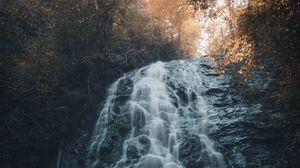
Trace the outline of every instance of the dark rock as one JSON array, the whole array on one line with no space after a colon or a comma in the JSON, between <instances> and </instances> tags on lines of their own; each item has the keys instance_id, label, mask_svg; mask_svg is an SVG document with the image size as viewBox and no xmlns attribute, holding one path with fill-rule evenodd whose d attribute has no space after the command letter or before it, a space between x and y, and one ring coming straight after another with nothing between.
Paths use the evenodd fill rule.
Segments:
<instances>
[{"instance_id":1,"label":"dark rock","mask_svg":"<svg viewBox=\"0 0 300 168\"><path fill-rule=\"evenodd\" d=\"M117 95L128 96L132 93L133 86L133 82L130 78L126 77L125 78L119 81L118 86Z\"/></svg>"},{"instance_id":2,"label":"dark rock","mask_svg":"<svg viewBox=\"0 0 300 168\"><path fill-rule=\"evenodd\" d=\"M149 139L145 136L143 135L139 137L138 140L140 144L140 153L143 155L147 155L145 154L149 153L150 147L151 147L151 143Z\"/></svg>"},{"instance_id":3,"label":"dark rock","mask_svg":"<svg viewBox=\"0 0 300 168\"><path fill-rule=\"evenodd\" d=\"M206 92L207 95L217 95L222 94L225 92L221 89L217 88L212 88L207 91Z\"/></svg>"},{"instance_id":4,"label":"dark rock","mask_svg":"<svg viewBox=\"0 0 300 168\"><path fill-rule=\"evenodd\" d=\"M198 163L197 161L199 158L201 154L201 150L203 149L203 146L198 136L196 135L192 135L184 138L184 141L180 144L179 149L180 152L179 155L180 160L182 160L182 164L187 167L191 167L190 168L193 166L199 167ZM196 166L197 164L198 166Z\"/></svg>"},{"instance_id":5,"label":"dark rock","mask_svg":"<svg viewBox=\"0 0 300 168\"><path fill-rule=\"evenodd\" d=\"M131 128L129 127L120 127L119 130L120 135L123 136L127 136L130 131Z\"/></svg>"},{"instance_id":6,"label":"dark rock","mask_svg":"<svg viewBox=\"0 0 300 168\"><path fill-rule=\"evenodd\" d=\"M126 150L126 155L127 159L131 159L129 160L133 159L137 159L140 158L139 151L136 146L132 145L128 145L127 149Z\"/></svg>"},{"instance_id":7,"label":"dark rock","mask_svg":"<svg viewBox=\"0 0 300 168\"><path fill-rule=\"evenodd\" d=\"M180 103L184 105L187 105L188 103L188 94L187 96L186 92L184 88L177 88L176 92L177 90L176 94L180 97Z\"/></svg>"},{"instance_id":8,"label":"dark rock","mask_svg":"<svg viewBox=\"0 0 300 168\"><path fill-rule=\"evenodd\" d=\"M206 64L201 64L199 65L207 69L212 69L212 67L210 65Z\"/></svg>"},{"instance_id":9,"label":"dark rock","mask_svg":"<svg viewBox=\"0 0 300 168\"><path fill-rule=\"evenodd\" d=\"M229 105L230 104L219 102L218 103L214 103L213 106L220 108L221 107L225 107Z\"/></svg>"},{"instance_id":10,"label":"dark rock","mask_svg":"<svg viewBox=\"0 0 300 168\"><path fill-rule=\"evenodd\" d=\"M204 73L204 75L209 76L214 76L212 77L220 76L220 73L214 72L216 73L210 72L212 73Z\"/></svg>"}]
</instances>

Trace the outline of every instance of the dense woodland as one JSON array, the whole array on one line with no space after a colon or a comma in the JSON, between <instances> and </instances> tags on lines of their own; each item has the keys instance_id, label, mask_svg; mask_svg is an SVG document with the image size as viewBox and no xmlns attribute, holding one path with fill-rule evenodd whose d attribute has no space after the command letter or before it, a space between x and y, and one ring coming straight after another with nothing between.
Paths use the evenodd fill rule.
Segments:
<instances>
[{"instance_id":1,"label":"dense woodland","mask_svg":"<svg viewBox=\"0 0 300 168\"><path fill-rule=\"evenodd\" d=\"M0 109L0 136L0 167L9 168L41 167L49 157L49 153L56 157L58 147L70 141L75 135L77 130L84 127L91 129L95 120L93 116L105 94L107 88L111 82L121 76L126 72L158 60L165 61L190 58L197 55L197 36L201 27L194 23L197 17L201 17L201 11L207 11L204 17L216 17L218 11L214 7L217 1L209 0L151 0L147 1L131 0L4 0L0 2ZM208 55L217 63L223 66L225 72L233 73L237 80L236 85L247 91L247 82L259 78L270 78L274 80L270 92L261 96L267 100L266 105L273 105L277 101L277 108L288 113L299 113L299 85L300 3L294 0L251 0L245 5L241 7L234 7L230 0L226 0L224 9L228 10L226 24L230 26L230 31L223 39L215 38ZM293 143L299 143L299 129L293 138ZM250 97L257 93L250 89L245 95Z\"/></svg>"}]
</instances>

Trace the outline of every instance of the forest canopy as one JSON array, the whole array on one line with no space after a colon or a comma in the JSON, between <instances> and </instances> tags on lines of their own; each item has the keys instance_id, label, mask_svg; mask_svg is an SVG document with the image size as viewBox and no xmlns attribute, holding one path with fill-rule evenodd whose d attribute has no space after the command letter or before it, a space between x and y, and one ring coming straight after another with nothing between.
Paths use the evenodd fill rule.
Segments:
<instances>
[{"instance_id":1,"label":"forest canopy","mask_svg":"<svg viewBox=\"0 0 300 168\"><path fill-rule=\"evenodd\" d=\"M206 54L210 55L216 62L223 66L223 70L232 69L239 74L243 79L248 80L259 74L264 73L269 74L268 76L275 79L275 84L278 85L278 90L273 96L296 101L298 98L292 90L299 87L299 70L300 66L299 57L299 48L300 36L299 32L300 28L300 12L299 10L300 2L289 0L235 0L213 1L191 0L191 4L195 5L196 10L203 10L203 4L207 4L205 8L206 12L202 12L202 17L209 17L204 21L208 24L206 28L207 44L204 49Z\"/></svg>"},{"instance_id":2,"label":"forest canopy","mask_svg":"<svg viewBox=\"0 0 300 168\"><path fill-rule=\"evenodd\" d=\"M1 0L0 5L0 105L1 119L0 135L7 138L0 139L0 164L18 168L17 164L26 167L42 167L50 152L55 154L58 146L62 146L75 136L77 129L85 127L91 128L94 121L94 117L86 117L88 112L96 111L100 101L104 98L106 89L111 82L126 72L159 60L166 61L191 58L206 54L216 63L222 66L222 72L232 71L237 76L239 84L250 80L255 77L261 78L268 77L274 79L275 91L267 97L288 102L294 106L299 100L299 74L300 2L293 0L51 0Z\"/></svg>"}]
</instances>

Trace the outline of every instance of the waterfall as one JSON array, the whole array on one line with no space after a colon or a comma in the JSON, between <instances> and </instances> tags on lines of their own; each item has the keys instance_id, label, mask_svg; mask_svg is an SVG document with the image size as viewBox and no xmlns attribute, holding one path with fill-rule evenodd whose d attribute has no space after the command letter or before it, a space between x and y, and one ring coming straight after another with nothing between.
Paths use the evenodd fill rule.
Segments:
<instances>
[{"instance_id":1,"label":"waterfall","mask_svg":"<svg viewBox=\"0 0 300 168\"><path fill-rule=\"evenodd\" d=\"M99 119L96 124L93 137L91 141L89 156L91 162L89 167L122 168L179 168L190 167L194 164L200 167L219 168L225 167L222 154L218 152L214 149L214 144L207 135L207 124L209 120L207 113L208 109L203 94L206 86L202 80L204 75L201 70L201 62L195 63L191 61L173 61L169 63L158 62L142 68L133 72L126 74L112 85L109 90L107 99L100 113Z\"/></svg>"}]
</instances>

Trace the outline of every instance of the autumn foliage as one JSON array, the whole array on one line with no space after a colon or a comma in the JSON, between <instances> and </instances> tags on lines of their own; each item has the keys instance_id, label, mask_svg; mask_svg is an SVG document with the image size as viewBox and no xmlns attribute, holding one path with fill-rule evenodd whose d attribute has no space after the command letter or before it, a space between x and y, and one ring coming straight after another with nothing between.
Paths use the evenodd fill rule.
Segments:
<instances>
[{"instance_id":1,"label":"autumn foliage","mask_svg":"<svg viewBox=\"0 0 300 168\"><path fill-rule=\"evenodd\" d=\"M277 81L278 91L274 95L288 99L294 99L298 98L294 94L291 88L297 88L299 85L299 47L300 37L299 33L300 27L300 13L299 9L300 3L296 1L286 0L257 0L241 1L237 0L235 1L225 1L222 6L211 6L205 10L207 14L201 16L207 17L211 20L222 20L218 23L218 27L214 26L208 27L214 31L208 32L209 40L209 45L206 51L216 62L223 66L223 70L227 70L233 68L235 72L239 73L246 81L261 73L269 74L269 78L273 78ZM200 1L202 2L210 2L208 1Z\"/></svg>"},{"instance_id":2,"label":"autumn foliage","mask_svg":"<svg viewBox=\"0 0 300 168\"><path fill-rule=\"evenodd\" d=\"M78 129L91 129L98 104L105 95L106 89L112 81L129 71L157 60L166 60L180 59L182 55L187 55L179 47L178 39L169 38L159 24L152 21L151 16L146 14L146 6L141 1L133 0L55 0L51 1L39 0L5 0L0 2L0 54L0 104L1 122L0 135L5 138L0 139L0 165L7 167L51 167L51 164L45 162L50 155L56 155L58 146L63 146L70 143L71 139L76 139Z\"/></svg>"},{"instance_id":3,"label":"autumn foliage","mask_svg":"<svg viewBox=\"0 0 300 168\"><path fill-rule=\"evenodd\" d=\"M224 6L218 6L218 0L51 0L1 0L0 5L0 103L1 121L0 134L5 138L0 139L1 151L0 164L9 167L44 167L49 166L42 161L51 154L56 155L58 144L68 144L78 128L92 127L93 117L89 118L87 113L92 115L110 83L125 72L158 60L168 61L175 59L181 59L199 55L199 50L209 55L226 70L232 69L246 79L249 79L259 72L266 72L276 79L277 91L272 96L295 100L299 97L297 90L299 86L299 43L300 19L299 3L295 0L245 0L240 5L236 5L235 1L225 0ZM205 41L204 51L198 45ZM203 41L200 37L207 37Z\"/></svg>"}]
</instances>

